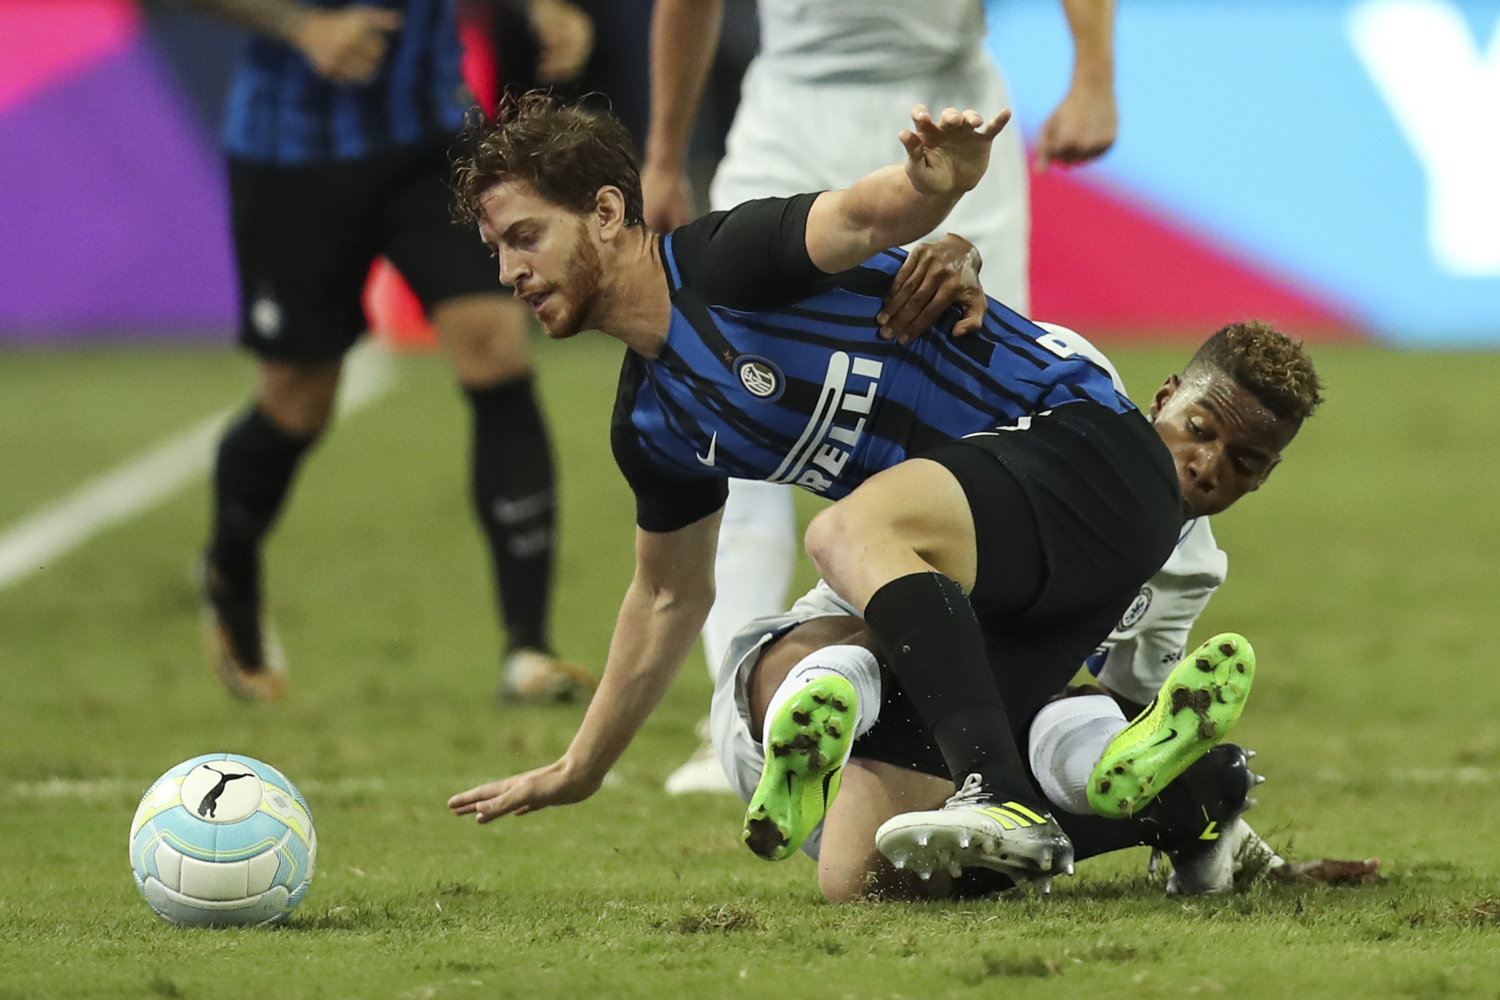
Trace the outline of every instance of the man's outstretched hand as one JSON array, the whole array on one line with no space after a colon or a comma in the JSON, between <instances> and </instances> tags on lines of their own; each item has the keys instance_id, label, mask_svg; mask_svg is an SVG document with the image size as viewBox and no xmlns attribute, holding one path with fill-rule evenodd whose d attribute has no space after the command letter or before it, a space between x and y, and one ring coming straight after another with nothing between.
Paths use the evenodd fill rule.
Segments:
<instances>
[{"instance_id":1,"label":"man's outstretched hand","mask_svg":"<svg viewBox=\"0 0 1500 1000\"><path fill-rule=\"evenodd\" d=\"M894 338L906 345L927 331L951 305L962 304L965 315L953 326L952 335L959 336L980 329L988 303L978 276L981 261L977 249L965 239L950 233L937 242L920 244L913 248L897 273L876 320L880 324L879 335L886 339Z\"/></svg>"},{"instance_id":2,"label":"man's outstretched hand","mask_svg":"<svg viewBox=\"0 0 1500 1000\"><path fill-rule=\"evenodd\" d=\"M987 169L991 144L1011 118L1010 110L1004 110L988 121L972 109L961 112L953 108L945 109L935 120L925 105L916 105L911 112L913 127L902 131L898 137L907 153L906 171L915 190L926 195L950 196L973 190Z\"/></svg>"},{"instance_id":3,"label":"man's outstretched hand","mask_svg":"<svg viewBox=\"0 0 1500 1000\"><path fill-rule=\"evenodd\" d=\"M457 816L473 813L480 824L511 814L520 815L550 806L575 803L587 798L598 790L599 783L585 780L574 774L564 761L559 760L548 766L482 785L453 796L448 800L448 808Z\"/></svg>"},{"instance_id":4,"label":"man's outstretched hand","mask_svg":"<svg viewBox=\"0 0 1500 1000\"><path fill-rule=\"evenodd\" d=\"M1355 886L1383 881L1378 873L1380 861L1373 858L1362 861L1323 859L1301 862L1289 862L1269 869L1266 874L1267 878L1285 884L1306 884L1313 883L1340 886Z\"/></svg>"}]
</instances>

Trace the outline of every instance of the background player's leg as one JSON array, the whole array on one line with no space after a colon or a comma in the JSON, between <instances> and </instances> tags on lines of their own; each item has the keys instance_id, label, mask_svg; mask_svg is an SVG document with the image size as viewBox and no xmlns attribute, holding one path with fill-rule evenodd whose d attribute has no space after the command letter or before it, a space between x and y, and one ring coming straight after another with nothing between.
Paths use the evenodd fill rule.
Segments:
<instances>
[{"instance_id":1,"label":"background player's leg","mask_svg":"<svg viewBox=\"0 0 1500 1000\"><path fill-rule=\"evenodd\" d=\"M713 677L735 633L752 619L784 612L796 553L792 488L786 485L744 480L731 480L718 543L715 568L716 599L702 633L709 673Z\"/></svg>"},{"instance_id":2,"label":"background player's leg","mask_svg":"<svg viewBox=\"0 0 1500 1000\"><path fill-rule=\"evenodd\" d=\"M585 670L551 656L547 619L551 591L555 525L554 473L546 425L535 396L527 345L528 311L501 288L493 260L475 235L452 226L446 142L412 152L406 171L392 187L380 223L380 248L406 279L428 313L449 356L472 410L472 498L489 548L508 645L500 688L501 697L563 701L586 693L593 686Z\"/></svg>"},{"instance_id":3,"label":"background player's leg","mask_svg":"<svg viewBox=\"0 0 1500 1000\"><path fill-rule=\"evenodd\" d=\"M524 305L504 294L480 294L448 299L432 309L432 319L469 403L472 423L471 466L472 501L488 545L507 642L506 665L500 692L502 697L522 699L568 699L586 692L591 685L581 668L554 659L547 623L551 591L555 530L554 470L548 433L535 395L526 342L527 311Z\"/></svg>"},{"instance_id":4,"label":"background player's leg","mask_svg":"<svg viewBox=\"0 0 1500 1000\"><path fill-rule=\"evenodd\" d=\"M262 359L257 375L256 398L251 408L229 427L219 444L214 469L213 525L208 554L212 567L226 586L259 592L259 546L279 513L301 459L328 422L341 371L341 360L308 365Z\"/></svg>"},{"instance_id":5,"label":"background player's leg","mask_svg":"<svg viewBox=\"0 0 1500 1000\"><path fill-rule=\"evenodd\" d=\"M228 429L217 448L212 484L213 492L212 527L203 567L204 592L215 611L220 674L233 693L243 697L272 698L281 696L281 680L258 676L268 674L261 619L261 545L278 516L303 457L329 420L341 370L341 360L306 364L262 359L258 372L255 404Z\"/></svg>"}]
</instances>

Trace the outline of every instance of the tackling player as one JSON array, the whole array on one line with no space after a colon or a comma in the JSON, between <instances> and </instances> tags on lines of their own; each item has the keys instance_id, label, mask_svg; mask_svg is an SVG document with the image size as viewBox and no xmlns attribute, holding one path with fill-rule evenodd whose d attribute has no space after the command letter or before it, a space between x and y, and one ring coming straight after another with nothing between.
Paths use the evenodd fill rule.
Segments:
<instances>
[{"instance_id":1,"label":"tackling player","mask_svg":"<svg viewBox=\"0 0 1500 1000\"><path fill-rule=\"evenodd\" d=\"M1372 875L1378 863L1330 861L1286 866L1239 819L1252 779L1239 748L1221 747L1187 768L1234 723L1255 670L1253 652L1239 636L1219 636L1185 658L1183 647L1196 618L1226 574L1226 561L1204 516L1188 520L1170 560L1142 590L1089 667L1115 690L1158 705L1129 730L1117 699L1140 711L1125 698L1087 694L1052 700L1030 724L1029 757L1037 782L1082 857L1141 843L1164 849L1175 863L1168 891L1189 894L1226 890L1247 854L1286 874L1360 881ZM784 614L758 619L737 634L717 677L711 722L722 765L736 791L749 803L743 837L756 854L778 861L802 847L819 860L819 881L829 899L938 894L993 888L992 881L949 882L941 859L907 845L896 854L901 866L938 879L917 882L876 852L878 832L903 811L930 809L954 792L951 776L904 693L883 674L875 638L849 605L822 582ZM1307 413L1319 401L1316 375L1299 347L1262 323L1231 326L1208 340L1181 375L1168 379L1152 404L1151 419L1165 424L1186 404L1189 428L1201 428L1225 382L1252 387L1259 395L1300 394ZM1149 779L1121 809L1116 762L1156 744L1157 760L1131 768L1130 775ZM1207 734L1196 726L1203 715L1214 717ZM1162 789L1185 767L1186 774L1167 792ZM1094 813L1125 821L1101 822Z\"/></svg>"},{"instance_id":2,"label":"tackling player","mask_svg":"<svg viewBox=\"0 0 1500 1000\"><path fill-rule=\"evenodd\" d=\"M717 678L712 711L713 736L731 785L749 805L743 837L752 851L772 861L789 857L799 846L817 861L820 888L830 901L984 895L1008 887L1011 882L982 869L960 872L926 858L898 854L894 864L876 848L879 829L903 812L933 808L954 792L954 785L904 696L882 668L873 635L846 603L821 582L783 614L757 619L737 634ZM1080 859L1141 844L1165 852L1173 863L1166 891L1184 896L1223 892L1264 871L1274 878L1344 883L1374 881L1378 860L1286 863L1240 819L1256 777L1247 770L1248 753L1226 743L1212 749L1130 818L1104 819L1090 814L1084 784L1105 746L1125 725L1124 718L1091 731L1050 729L1045 717L1053 708L1093 702L1097 696L1059 698L1043 710L1030 731L1030 759L1042 783ZM1219 635L1182 661L1167 687L1192 691L1206 690L1195 661L1220 660L1215 647L1232 642L1239 658L1252 655L1240 637ZM1068 782L1062 758L1089 761Z\"/></svg>"},{"instance_id":3,"label":"tackling player","mask_svg":"<svg viewBox=\"0 0 1500 1000\"><path fill-rule=\"evenodd\" d=\"M1026 722L1108 632L1177 541L1184 510L1206 512L1257 486L1298 426L1234 381L1219 386L1208 413L1183 404L1153 431L1082 339L1042 329L990 299L979 332L966 337L926 336L908 347L879 338L875 316L903 254L881 250L929 232L983 173L990 143L1006 120L950 109L935 120L919 107L901 138L908 157L843 190L749 203L657 238L641 224L639 178L624 130L611 118L532 95L474 131L474 151L459 163L459 197L499 256L501 276L534 310L550 336L561 338L595 327L627 345L612 437L616 457L637 496L637 571L623 604L599 692L568 751L555 764L455 795L449 808L485 821L591 796L675 676L712 601L712 555L728 475L792 482L841 501L823 512L808 532L809 553L833 588L865 616L951 773L967 775L966 792L923 817L958 866L1002 867L1025 879L1070 869L1071 847L1031 785L1010 727Z\"/></svg>"}]
</instances>

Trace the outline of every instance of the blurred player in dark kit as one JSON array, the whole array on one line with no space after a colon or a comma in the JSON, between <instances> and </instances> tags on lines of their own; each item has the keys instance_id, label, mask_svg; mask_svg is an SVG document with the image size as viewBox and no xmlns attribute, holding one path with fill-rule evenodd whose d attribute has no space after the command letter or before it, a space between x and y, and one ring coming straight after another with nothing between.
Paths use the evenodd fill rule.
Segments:
<instances>
[{"instance_id":1,"label":"blurred player in dark kit","mask_svg":"<svg viewBox=\"0 0 1500 1000\"><path fill-rule=\"evenodd\" d=\"M301 461L329 422L345 355L366 328L360 297L372 260L383 254L400 270L432 321L472 411L472 498L490 549L508 644L498 693L506 699L566 699L585 694L592 684L585 671L553 656L546 621L551 585L555 508L553 468L546 428L535 397L526 342L527 311L498 285L483 245L452 223L447 150L472 100L461 76L456 0L423 0L347 5L309 0L189 0L257 32L235 74L222 136L230 171L234 235L241 295L241 342L259 357L253 405L225 432L215 459L212 533L202 561L202 586L211 613L209 639L220 677L233 696L273 701L286 693L286 664L262 609L261 543L281 510ZM592 38L566 0L532 0L532 25L559 35L543 65L561 79L579 71Z\"/></svg>"}]
</instances>

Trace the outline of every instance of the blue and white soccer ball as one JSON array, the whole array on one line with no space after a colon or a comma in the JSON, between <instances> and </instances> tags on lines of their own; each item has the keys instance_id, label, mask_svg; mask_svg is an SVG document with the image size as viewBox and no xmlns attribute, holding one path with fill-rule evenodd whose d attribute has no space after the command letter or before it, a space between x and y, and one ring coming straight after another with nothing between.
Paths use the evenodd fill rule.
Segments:
<instances>
[{"instance_id":1,"label":"blue and white soccer ball","mask_svg":"<svg viewBox=\"0 0 1500 1000\"><path fill-rule=\"evenodd\" d=\"M130 854L136 884L152 909L167 922L189 926L219 926L271 923L284 919L304 898L313 873L317 844L310 810L300 793L277 769L250 757L233 754L211 754L193 758L168 770L144 794L130 828Z\"/></svg>"}]
</instances>

